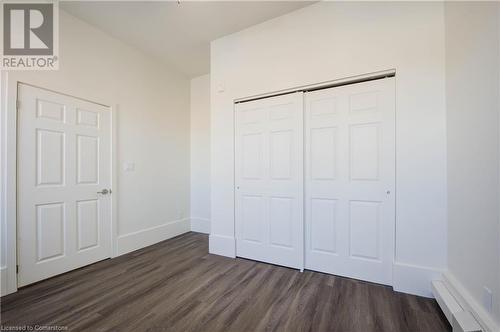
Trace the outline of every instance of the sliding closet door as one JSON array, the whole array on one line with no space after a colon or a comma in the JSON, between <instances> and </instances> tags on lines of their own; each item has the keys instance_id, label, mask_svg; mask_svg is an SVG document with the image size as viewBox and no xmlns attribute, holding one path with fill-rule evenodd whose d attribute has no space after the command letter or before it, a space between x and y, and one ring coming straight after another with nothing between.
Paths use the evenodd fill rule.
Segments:
<instances>
[{"instance_id":1,"label":"sliding closet door","mask_svg":"<svg viewBox=\"0 0 500 332\"><path fill-rule=\"evenodd\" d=\"M392 269L394 246L395 204L395 113L394 78L382 79L305 93L306 169L306 188L305 207L306 229L305 263L307 269L315 270L385 284L392 284Z\"/></svg>"},{"instance_id":2,"label":"sliding closet door","mask_svg":"<svg viewBox=\"0 0 500 332\"><path fill-rule=\"evenodd\" d=\"M237 256L297 268L303 268L303 103L302 92L236 104L235 171L236 242Z\"/></svg>"}]
</instances>

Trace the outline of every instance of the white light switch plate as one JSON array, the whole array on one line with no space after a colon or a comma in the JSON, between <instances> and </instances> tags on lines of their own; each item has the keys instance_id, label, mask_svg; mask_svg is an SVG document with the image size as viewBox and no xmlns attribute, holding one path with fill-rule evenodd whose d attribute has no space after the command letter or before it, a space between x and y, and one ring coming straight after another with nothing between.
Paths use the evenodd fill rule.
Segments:
<instances>
[{"instance_id":1,"label":"white light switch plate","mask_svg":"<svg viewBox=\"0 0 500 332\"><path fill-rule=\"evenodd\" d=\"M135 170L135 163L131 162L124 162L123 165L123 170L127 172L130 172Z\"/></svg>"}]
</instances>

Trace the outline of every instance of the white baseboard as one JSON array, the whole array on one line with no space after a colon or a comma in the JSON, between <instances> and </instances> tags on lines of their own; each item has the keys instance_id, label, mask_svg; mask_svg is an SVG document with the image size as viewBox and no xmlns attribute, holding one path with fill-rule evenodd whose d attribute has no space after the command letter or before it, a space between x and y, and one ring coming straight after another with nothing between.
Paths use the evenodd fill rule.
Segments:
<instances>
[{"instance_id":1,"label":"white baseboard","mask_svg":"<svg viewBox=\"0 0 500 332\"><path fill-rule=\"evenodd\" d=\"M432 298L434 297L432 291L432 280L440 280L444 270L401 263L394 263L393 270L393 289L400 292L421 296ZM233 258L236 257L236 245L234 237L214 234L210 234L209 239L209 253Z\"/></svg>"},{"instance_id":2,"label":"white baseboard","mask_svg":"<svg viewBox=\"0 0 500 332\"><path fill-rule=\"evenodd\" d=\"M492 315L486 311L484 307L478 302L462 284L450 271L446 271L443 275L443 282L447 288L464 310L470 312L472 315L482 327L485 331L492 332L496 332L500 331L500 326L495 321Z\"/></svg>"},{"instance_id":3,"label":"white baseboard","mask_svg":"<svg viewBox=\"0 0 500 332\"><path fill-rule=\"evenodd\" d=\"M1 268L0 266L0 296L3 296L8 294L9 293L7 289L7 271L8 271L6 266L2 266Z\"/></svg>"},{"instance_id":4,"label":"white baseboard","mask_svg":"<svg viewBox=\"0 0 500 332\"><path fill-rule=\"evenodd\" d=\"M432 291L432 280L440 280L443 270L415 265L395 262L393 266L393 290L401 292L421 296L432 298L434 297Z\"/></svg>"},{"instance_id":5,"label":"white baseboard","mask_svg":"<svg viewBox=\"0 0 500 332\"><path fill-rule=\"evenodd\" d=\"M189 219L181 219L139 231L118 236L116 242L116 254L117 256L128 253L135 250L143 248L190 231L190 224Z\"/></svg>"},{"instance_id":6,"label":"white baseboard","mask_svg":"<svg viewBox=\"0 0 500 332\"><path fill-rule=\"evenodd\" d=\"M201 218L196 218L194 217L190 219L191 225L191 231L196 232L208 234L210 234L210 221L209 219Z\"/></svg>"},{"instance_id":7,"label":"white baseboard","mask_svg":"<svg viewBox=\"0 0 500 332\"><path fill-rule=\"evenodd\" d=\"M209 239L209 253L224 256L235 258L236 256L235 238L230 236L218 235L214 234L210 234Z\"/></svg>"}]
</instances>

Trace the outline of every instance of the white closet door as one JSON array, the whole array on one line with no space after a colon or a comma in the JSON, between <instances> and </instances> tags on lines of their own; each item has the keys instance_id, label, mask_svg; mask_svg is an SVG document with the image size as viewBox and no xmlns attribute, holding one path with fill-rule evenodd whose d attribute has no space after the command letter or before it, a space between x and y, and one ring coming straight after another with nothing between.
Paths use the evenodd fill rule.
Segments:
<instances>
[{"instance_id":1,"label":"white closet door","mask_svg":"<svg viewBox=\"0 0 500 332\"><path fill-rule=\"evenodd\" d=\"M98 194L104 189L109 189L111 184L111 111L106 107L49 91L21 84L18 91L20 106L18 113L18 250L19 267L18 285L23 286L110 257L111 249L111 198L109 194Z\"/></svg>"},{"instance_id":2,"label":"white closet door","mask_svg":"<svg viewBox=\"0 0 500 332\"><path fill-rule=\"evenodd\" d=\"M303 268L303 102L302 93L291 94L236 104L236 151L235 180L236 234L237 256L297 268Z\"/></svg>"},{"instance_id":3,"label":"white closet door","mask_svg":"<svg viewBox=\"0 0 500 332\"><path fill-rule=\"evenodd\" d=\"M395 205L395 87L393 77L305 93L306 155L306 187L305 202L306 234L305 264L308 269L385 284L392 284L392 269L394 249Z\"/></svg>"}]
</instances>

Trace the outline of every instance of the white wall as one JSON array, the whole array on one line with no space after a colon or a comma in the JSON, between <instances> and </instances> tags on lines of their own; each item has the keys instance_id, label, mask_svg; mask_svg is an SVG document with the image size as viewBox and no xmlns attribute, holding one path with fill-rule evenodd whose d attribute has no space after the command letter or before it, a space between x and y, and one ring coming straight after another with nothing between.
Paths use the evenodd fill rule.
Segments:
<instances>
[{"instance_id":1,"label":"white wall","mask_svg":"<svg viewBox=\"0 0 500 332\"><path fill-rule=\"evenodd\" d=\"M84 22L61 11L60 16L60 70L48 72L10 72L8 76L9 85L16 81L21 81L116 107L117 119L118 184L114 187L114 199L118 199L118 227L117 254L122 253L142 247L189 230L189 83L187 78L170 70L153 59L100 31ZM5 135L15 129L6 127L6 74L2 73L2 176L7 166L12 167L13 158L6 162ZM10 247L7 252L6 241L2 241L2 266L11 264L16 255ZM135 172L123 172L122 162L135 162ZM6 229L5 209L2 205L2 234L15 234ZM14 179L2 179L2 194L6 194L5 186L10 180L10 187L15 187ZM8 270L7 275L15 276L15 272ZM14 280L7 280L11 285ZM4 257L3 253L12 258Z\"/></svg>"},{"instance_id":2,"label":"white wall","mask_svg":"<svg viewBox=\"0 0 500 332\"><path fill-rule=\"evenodd\" d=\"M211 223L210 252L229 256L235 256L234 225L234 189L233 99L258 94L388 69L396 68L397 141L396 240L394 275L394 289L430 296L430 281L439 276L447 261L446 168L445 72L444 56L444 9L442 3L361 3L321 2L212 42L211 49L211 128L212 132L211 173Z\"/></svg>"},{"instance_id":3,"label":"white wall","mask_svg":"<svg viewBox=\"0 0 500 332\"><path fill-rule=\"evenodd\" d=\"M191 209L190 218L192 231L210 233L210 75L205 75L191 79L191 101L190 105L191 109L191 149L190 153L191 157Z\"/></svg>"},{"instance_id":4,"label":"white wall","mask_svg":"<svg viewBox=\"0 0 500 332\"><path fill-rule=\"evenodd\" d=\"M446 85L447 109L448 167L448 270L447 279L466 297L470 297L470 302L484 315L496 320L496 324L500 324L500 293L499 184L499 69L500 65L499 40L500 39L498 3L469 3L455 2L446 4L445 10L446 36ZM483 287L488 287L493 293L493 309L489 313L483 303Z\"/></svg>"}]
</instances>

